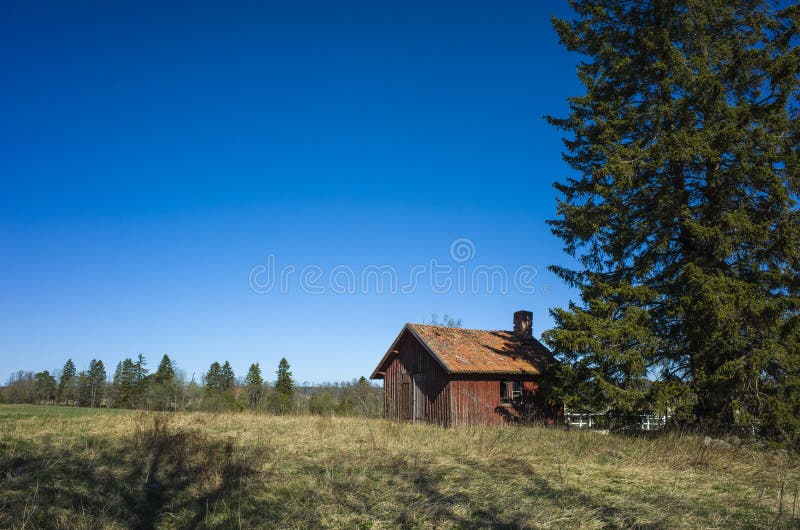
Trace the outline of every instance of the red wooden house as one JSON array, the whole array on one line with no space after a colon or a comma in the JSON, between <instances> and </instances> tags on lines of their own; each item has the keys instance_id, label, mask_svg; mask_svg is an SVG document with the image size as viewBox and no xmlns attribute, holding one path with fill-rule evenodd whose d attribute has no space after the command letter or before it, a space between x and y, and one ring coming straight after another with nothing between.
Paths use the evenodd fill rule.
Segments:
<instances>
[{"instance_id":1,"label":"red wooden house","mask_svg":"<svg viewBox=\"0 0 800 530\"><path fill-rule=\"evenodd\" d=\"M548 406L541 385L551 354L548 349L532 336L532 312L519 311L514 314L514 331L488 331L406 323L370 377L384 380L385 416L389 419L419 422L423 421L447 426L469 424L496 424L523 419L547 420L552 418L555 409Z\"/></svg>"}]
</instances>

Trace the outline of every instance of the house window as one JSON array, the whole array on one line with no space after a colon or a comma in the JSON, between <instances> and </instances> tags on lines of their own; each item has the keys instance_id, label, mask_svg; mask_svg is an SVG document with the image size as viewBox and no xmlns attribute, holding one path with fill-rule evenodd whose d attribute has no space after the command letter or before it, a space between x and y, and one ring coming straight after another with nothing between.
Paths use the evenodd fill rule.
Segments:
<instances>
[{"instance_id":1,"label":"house window","mask_svg":"<svg viewBox=\"0 0 800 530\"><path fill-rule=\"evenodd\" d=\"M501 403L506 404L516 404L522 402L522 385L521 381L500 381L500 389Z\"/></svg>"}]
</instances>

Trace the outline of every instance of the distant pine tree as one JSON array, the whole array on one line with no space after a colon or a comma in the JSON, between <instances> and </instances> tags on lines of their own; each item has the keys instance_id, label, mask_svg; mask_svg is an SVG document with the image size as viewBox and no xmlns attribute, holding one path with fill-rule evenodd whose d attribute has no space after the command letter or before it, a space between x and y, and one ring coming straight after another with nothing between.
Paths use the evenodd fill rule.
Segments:
<instances>
[{"instance_id":1,"label":"distant pine tree","mask_svg":"<svg viewBox=\"0 0 800 530\"><path fill-rule=\"evenodd\" d=\"M263 381L260 367L258 363L253 363L249 369L245 381L248 403L248 405L251 410L255 410L260 406L264 393Z\"/></svg>"},{"instance_id":2,"label":"distant pine tree","mask_svg":"<svg viewBox=\"0 0 800 530\"><path fill-rule=\"evenodd\" d=\"M231 365L228 361L225 361L221 368L220 373L220 390L223 391L229 390L233 390L235 386L235 375Z\"/></svg>"},{"instance_id":3,"label":"distant pine tree","mask_svg":"<svg viewBox=\"0 0 800 530\"><path fill-rule=\"evenodd\" d=\"M154 375L154 382L160 384L170 384L174 382L176 375L174 365L169 356L165 354L160 362L156 372Z\"/></svg>"},{"instance_id":4,"label":"distant pine tree","mask_svg":"<svg viewBox=\"0 0 800 530\"><path fill-rule=\"evenodd\" d=\"M75 365L70 357L66 362L62 370L58 386L58 401L69 401L75 399L74 385L77 372Z\"/></svg>"},{"instance_id":5,"label":"distant pine tree","mask_svg":"<svg viewBox=\"0 0 800 530\"><path fill-rule=\"evenodd\" d=\"M147 363L144 355L140 353L137 357L137 359L134 364L134 369L135 391L133 399L134 401L133 406L136 408L143 408L146 406L145 399L149 392L149 385L151 380L148 376L149 371L146 367Z\"/></svg>"},{"instance_id":6,"label":"distant pine tree","mask_svg":"<svg viewBox=\"0 0 800 530\"><path fill-rule=\"evenodd\" d=\"M217 394L222 390L222 373L221 365L215 361L211 365L205 377L205 390L207 396Z\"/></svg>"},{"instance_id":7,"label":"distant pine tree","mask_svg":"<svg viewBox=\"0 0 800 530\"><path fill-rule=\"evenodd\" d=\"M174 364L166 353L162 358L156 371L153 375L151 393L151 400L153 408L160 410L168 410L177 408L177 395L178 391Z\"/></svg>"},{"instance_id":8,"label":"distant pine tree","mask_svg":"<svg viewBox=\"0 0 800 530\"><path fill-rule=\"evenodd\" d=\"M103 362L100 360L92 359L88 368L87 376L89 391L89 404L91 407L95 407L105 394L107 375Z\"/></svg>"},{"instance_id":9,"label":"distant pine tree","mask_svg":"<svg viewBox=\"0 0 800 530\"><path fill-rule=\"evenodd\" d=\"M290 365L286 359L282 358L279 363L275 388L278 400L278 412L282 414L291 411L293 406L294 384L290 370Z\"/></svg>"},{"instance_id":10,"label":"distant pine tree","mask_svg":"<svg viewBox=\"0 0 800 530\"><path fill-rule=\"evenodd\" d=\"M113 380L113 403L116 408L134 408L138 405L137 401L138 397L137 368L134 362L129 358L125 358L123 361L119 362L116 368Z\"/></svg>"}]
</instances>

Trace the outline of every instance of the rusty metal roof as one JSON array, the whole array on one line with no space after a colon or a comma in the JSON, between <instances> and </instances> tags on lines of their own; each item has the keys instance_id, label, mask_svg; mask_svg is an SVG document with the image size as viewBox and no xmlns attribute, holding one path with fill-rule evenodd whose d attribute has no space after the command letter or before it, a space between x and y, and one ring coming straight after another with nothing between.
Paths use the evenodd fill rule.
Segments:
<instances>
[{"instance_id":1,"label":"rusty metal roof","mask_svg":"<svg viewBox=\"0 0 800 530\"><path fill-rule=\"evenodd\" d=\"M510 331L498 331L467 329L408 323L403 329L372 375L372 378L381 377L381 370L394 350L395 346L406 330L415 336L442 365L449 374L511 374L515 373L535 375L541 373L545 368L545 364L551 355L548 349L536 339L523 340Z\"/></svg>"}]
</instances>

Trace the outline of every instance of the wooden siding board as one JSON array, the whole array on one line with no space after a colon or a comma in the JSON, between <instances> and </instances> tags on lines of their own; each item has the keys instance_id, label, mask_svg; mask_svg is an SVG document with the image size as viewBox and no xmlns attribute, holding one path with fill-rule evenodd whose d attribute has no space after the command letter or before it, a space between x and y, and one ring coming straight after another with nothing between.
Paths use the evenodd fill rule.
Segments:
<instances>
[{"instance_id":1,"label":"wooden siding board","mask_svg":"<svg viewBox=\"0 0 800 530\"><path fill-rule=\"evenodd\" d=\"M424 412L424 421L444 425L449 424L449 392L447 392L447 375L441 366L413 336L408 334L397 343L396 352L388 362L384 378L385 413L387 418L406 421L414 419L413 402L414 391L413 374L424 373L424 386L420 396L423 400L419 409Z\"/></svg>"},{"instance_id":2,"label":"wooden siding board","mask_svg":"<svg viewBox=\"0 0 800 530\"><path fill-rule=\"evenodd\" d=\"M500 403L500 381L512 379L521 379L517 377L505 377L499 376L492 379L479 376L468 378L463 377L451 378L449 385L452 405L451 418L453 425L495 424L502 424L509 421L514 421L522 416L526 407L537 403L539 396L539 385L532 379L523 379L523 403L515 407Z\"/></svg>"}]
</instances>

